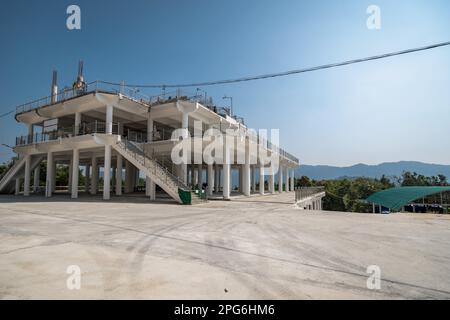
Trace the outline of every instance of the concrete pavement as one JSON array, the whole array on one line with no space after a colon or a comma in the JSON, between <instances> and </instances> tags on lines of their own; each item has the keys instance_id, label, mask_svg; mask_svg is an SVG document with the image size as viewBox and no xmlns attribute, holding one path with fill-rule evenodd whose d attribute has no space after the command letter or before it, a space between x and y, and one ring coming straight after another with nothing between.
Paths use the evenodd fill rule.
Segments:
<instances>
[{"instance_id":1,"label":"concrete pavement","mask_svg":"<svg viewBox=\"0 0 450 320\"><path fill-rule=\"evenodd\" d=\"M49 200L40 197L20 198L0 195L0 298L37 299L75 299L86 298L109 299L127 298L160 299L325 299L340 298L361 299L383 299L450 298L450 216L411 214L380 215L298 210L293 204L293 192L279 195L254 196L250 198L237 198L230 201L214 201L198 206L184 206L168 203L150 203L144 198L118 198L108 202L89 197L70 200L68 196L57 196ZM366 285L368 275L365 270L371 264L381 268L381 290L369 290ZM71 264L81 268L81 290L68 290L66 283L69 276L66 271Z\"/></svg>"}]
</instances>

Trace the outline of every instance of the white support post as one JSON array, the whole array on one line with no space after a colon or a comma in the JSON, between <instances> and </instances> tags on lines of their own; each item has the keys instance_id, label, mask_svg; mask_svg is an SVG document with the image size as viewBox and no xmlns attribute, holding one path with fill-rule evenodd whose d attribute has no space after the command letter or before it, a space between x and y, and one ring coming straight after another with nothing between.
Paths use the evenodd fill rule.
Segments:
<instances>
[{"instance_id":1,"label":"white support post","mask_svg":"<svg viewBox=\"0 0 450 320\"><path fill-rule=\"evenodd\" d=\"M123 158L121 154L117 154L117 166L116 171L117 169L116 176L116 186L115 191L117 196L123 195L122 194L122 176L123 162Z\"/></svg>"},{"instance_id":2,"label":"white support post","mask_svg":"<svg viewBox=\"0 0 450 320\"><path fill-rule=\"evenodd\" d=\"M203 168L202 164L198 164L198 170L197 168L198 176L198 182L199 190L202 190L203 182Z\"/></svg>"},{"instance_id":3,"label":"white support post","mask_svg":"<svg viewBox=\"0 0 450 320\"><path fill-rule=\"evenodd\" d=\"M20 191L20 178L16 178L15 181L15 195L19 195Z\"/></svg>"},{"instance_id":4,"label":"white support post","mask_svg":"<svg viewBox=\"0 0 450 320\"><path fill-rule=\"evenodd\" d=\"M259 193L260 195L264 195L265 191L265 182L264 171L264 167L265 166L261 165L259 167Z\"/></svg>"},{"instance_id":5,"label":"white support post","mask_svg":"<svg viewBox=\"0 0 450 320\"><path fill-rule=\"evenodd\" d=\"M31 171L31 157L30 155L26 155L25 158L25 166L24 185L24 196L29 196L30 194L30 189Z\"/></svg>"},{"instance_id":6,"label":"white support post","mask_svg":"<svg viewBox=\"0 0 450 320\"><path fill-rule=\"evenodd\" d=\"M230 160L230 147L226 145L228 144L224 141L223 162L223 186L222 191L224 200L225 199L230 199L230 189L231 181L230 174L231 170L230 165L231 167Z\"/></svg>"},{"instance_id":7,"label":"white support post","mask_svg":"<svg viewBox=\"0 0 450 320\"><path fill-rule=\"evenodd\" d=\"M53 156L52 152L48 152L47 154L47 158L46 187L46 197L50 197L52 196L53 186L52 187L53 182L54 170Z\"/></svg>"},{"instance_id":8,"label":"white support post","mask_svg":"<svg viewBox=\"0 0 450 320\"><path fill-rule=\"evenodd\" d=\"M89 164L85 166L85 192L89 192L90 184L90 166Z\"/></svg>"},{"instance_id":9,"label":"white support post","mask_svg":"<svg viewBox=\"0 0 450 320\"><path fill-rule=\"evenodd\" d=\"M278 172L278 189L279 193L283 192L283 168L280 164Z\"/></svg>"},{"instance_id":10,"label":"white support post","mask_svg":"<svg viewBox=\"0 0 450 320\"><path fill-rule=\"evenodd\" d=\"M208 168L208 175L207 173L208 179L208 196L212 196L213 194L214 185L215 181L215 174L213 164L209 164L207 168Z\"/></svg>"},{"instance_id":11,"label":"white support post","mask_svg":"<svg viewBox=\"0 0 450 320\"><path fill-rule=\"evenodd\" d=\"M73 154L69 161L68 174L68 192L71 193L72 191L73 172L73 171Z\"/></svg>"},{"instance_id":12,"label":"white support post","mask_svg":"<svg viewBox=\"0 0 450 320\"><path fill-rule=\"evenodd\" d=\"M92 157L92 162L91 166L92 170L91 177L92 175L91 188L90 193L93 195L97 195L98 185L99 170L98 167L97 159L96 157Z\"/></svg>"},{"instance_id":13,"label":"white support post","mask_svg":"<svg viewBox=\"0 0 450 320\"><path fill-rule=\"evenodd\" d=\"M250 159L250 148L249 144L250 142L247 138L247 147L245 151L245 156L243 170L243 188L244 188L243 192L245 196L250 196L251 194L251 189L250 191L251 185L251 180Z\"/></svg>"},{"instance_id":14,"label":"white support post","mask_svg":"<svg viewBox=\"0 0 450 320\"><path fill-rule=\"evenodd\" d=\"M274 173L273 166L271 163L269 170L270 170L269 177L269 183L268 190L269 188L269 193L273 194L275 191L274 180Z\"/></svg>"},{"instance_id":15,"label":"white support post","mask_svg":"<svg viewBox=\"0 0 450 320\"><path fill-rule=\"evenodd\" d=\"M106 108L106 134L112 134L113 122L113 106L111 105L107 105Z\"/></svg>"},{"instance_id":16,"label":"white support post","mask_svg":"<svg viewBox=\"0 0 450 320\"><path fill-rule=\"evenodd\" d=\"M184 129L183 135L183 139L187 139L189 136L189 117L188 115L189 113L185 111L182 111L182 129ZM180 166L181 174L181 178L183 182L183 183L187 184L187 163L181 163ZM185 156L184 154L183 157Z\"/></svg>"},{"instance_id":17,"label":"white support post","mask_svg":"<svg viewBox=\"0 0 450 320\"><path fill-rule=\"evenodd\" d=\"M252 191L256 193L256 168L257 167L253 166L251 168L252 174L251 172L252 186Z\"/></svg>"},{"instance_id":18,"label":"white support post","mask_svg":"<svg viewBox=\"0 0 450 320\"><path fill-rule=\"evenodd\" d=\"M285 191L288 192L289 192L289 168L287 168L285 169L286 173L285 186Z\"/></svg>"},{"instance_id":19,"label":"white support post","mask_svg":"<svg viewBox=\"0 0 450 320\"><path fill-rule=\"evenodd\" d=\"M80 112L76 112L75 115L74 132L75 135L78 135L80 131L81 119L81 114Z\"/></svg>"},{"instance_id":20,"label":"white support post","mask_svg":"<svg viewBox=\"0 0 450 320\"><path fill-rule=\"evenodd\" d=\"M52 178L52 182L51 185L52 189L51 193L54 193L56 190L56 179L58 166L57 165L57 161L54 161L53 164Z\"/></svg>"},{"instance_id":21,"label":"white support post","mask_svg":"<svg viewBox=\"0 0 450 320\"><path fill-rule=\"evenodd\" d=\"M34 136L34 129L33 124L28 124L28 138L29 136L28 141L29 143L33 142Z\"/></svg>"},{"instance_id":22,"label":"white support post","mask_svg":"<svg viewBox=\"0 0 450 320\"><path fill-rule=\"evenodd\" d=\"M290 183L290 191L294 191L295 187L294 183L295 181L295 169L291 169L291 173L290 178L291 178Z\"/></svg>"},{"instance_id":23,"label":"white support post","mask_svg":"<svg viewBox=\"0 0 450 320\"><path fill-rule=\"evenodd\" d=\"M38 164L34 170L34 174L33 189L34 193L37 193L39 188L40 182L40 164Z\"/></svg>"},{"instance_id":24,"label":"white support post","mask_svg":"<svg viewBox=\"0 0 450 320\"><path fill-rule=\"evenodd\" d=\"M74 199L78 198L78 194L79 174L79 149L74 149L73 151L72 166L72 171L71 192L71 198Z\"/></svg>"},{"instance_id":25,"label":"white support post","mask_svg":"<svg viewBox=\"0 0 450 320\"><path fill-rule=\"evenodd\" d=\"M104 179L103 194L103 198L104 200L108 200L110 199L110 195L111 171L111 145L105 145L104 166Z\"/></svg>"},{"instance_id":26,"label":"white support post","mask_svg":"<svg viewBox=\"0 0 450 320\"><path fill-rule=\"evenodd\" d=\"M151 179L150 177L146 176L146 195L149 196L151 200L155 200L155 196L156 196L155 192L156 188L155 184ZM154 122L150 112L148 113L147 124L147 142L152 142L153 140L153 136Z\"/></svg>"}]
</instances>

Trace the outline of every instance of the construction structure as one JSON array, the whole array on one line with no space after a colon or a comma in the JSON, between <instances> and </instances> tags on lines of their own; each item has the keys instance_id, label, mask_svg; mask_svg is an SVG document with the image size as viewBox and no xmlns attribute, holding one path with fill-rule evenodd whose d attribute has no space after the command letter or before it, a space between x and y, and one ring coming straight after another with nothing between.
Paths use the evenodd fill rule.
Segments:
<instances>
[{"instance_id":1,"label":"construction structure","mask_svg":"<svg viewBox=\"0 0 450 320\"><path fill-rule=\"evenodd\" d=\"M22 194L26 197L33 193L52 197L55 191L56 167L63 165L69 167L69 183L66 191L75 199L81 193L95 195L101 192L105 200L109 200L112 194L119 196L137 191L139 177L145 177L145 187L141 191L153 201L156 197L156 193L168 195L178 203L190 204L201 201L207 197L230 199L231 193L235 191L248 197L253 193L263 194L276 192L276 179L279 192L294 190L294 170L299 164L298 159L282 149L249 130L242 119L231 114L230 109L215 106L207 95L202 93L186 94L180 90L151 97L143 95L139 91L124 85L110 84L100 81L86 83L83 77L83 66L80 62L77 78L72 87L58 90L56 72L54 72L50 96L16 107L15 119L28 127L28 135L17 137L13 150L19 158L0 181L0 192ZM236 154L229 155L229 149L223 150L232 160L241 156L246 160L242 163L207 163L202 160L198 163L174 163L171 156L173 148L179 143L179 137L173 134L175 130L182 129L186 136L194 136L194 130L200 130L200 136L212 128L224 133L227 129L234 129L245 143L236 149ZM270 164L261 163L251 147L253 143L278 160L277 169ZM231 179L232 170L239 171L239 185L236 190L232 190ZM209 143L202 141L200 151L192 149L191 160L202 155ZM43 160L46 164L45 187L40 185L40 165ZM85 176L85 186L79 187L80 173ZM200 122L200 129L195 125Z\"/></svg>"},{"instance_id":2,"label":"construction structure","mask_svg":"<svg viewBox=\"0 0 450 320\"><path fill-rule=\"evenodd\" d=\"M372 204L372 212L375 213L387 213L393 211L405 211L418 212L423 210L427 211L428 207L433 211L439 210L447 213L449 209L449 200L450 186L405 186L386 189L375 193L369 196L366 200L367 202Z\"/></svg>"}]
</instances>

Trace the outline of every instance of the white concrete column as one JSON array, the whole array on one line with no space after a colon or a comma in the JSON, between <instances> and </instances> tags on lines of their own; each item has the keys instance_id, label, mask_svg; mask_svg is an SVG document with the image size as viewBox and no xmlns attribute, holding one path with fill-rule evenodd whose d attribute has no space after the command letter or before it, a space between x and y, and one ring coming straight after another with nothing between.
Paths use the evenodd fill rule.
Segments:
<instances>
[{"instance_id":1,"label":"white concrete column","mask_svg":"<svg viewBox=\"0 0 450 320\"><path fill-rule=\"evenodd\" d=\"M202 189L203 181L203 168L202 164L198 164L198 170L197 168L198 176L198 185L200 190Z\"/></svg>"},{"instance_id":2,"label":"white concrete column","mask_svg":"<svg viewBox=\"0 0 450 320\"><path fill-rule=\"evenodd\" d=\"M122 182L123 162L123 158L121 154L117 154L117 166L116 171L117 169L116 176L116 186L115 191L118 196L122 195Z\"/></svg>"},{"instance_id":3,"label":"white concrete column","mask_svg":"<svg viewBox=\"0 0 450 320\"><path fill-rule=\"evenodd\" d=\"M251 169L252 173L251 175L252 183L252 191L256 193L256 168L254 165Z\"/></svg>"},{"instance_id":4,"label":"white concrete column","mask_svg":"<svg viewBox=\"0 0 450 320\"><path fill-rule=\"evenodd\" d=\"M188 112L184 111L181 112L182 116L182 123L181 128L186 130L183 133L183 139L187 139L189 136L189 126L188 128L189 123L188 121L189 119ZM187 163L182 163L181 162L180 167L181 178L184 183L187 184ZM193 181L192 183L194 185L195 185ZM193 171L193 166L192 169Z\"/></svg>"},{"instance_id":5,"label":"white concrete column","mask_svg":"<svg viewBox=\"0 0 450 320\"><path fill-rule=\"evenodd\" d=\"M291 173L290 178L291 178L290 191L294 191L295 187L295 169L291 169Z\"/></svg>"},{"instance_id":6,"label":"white concrete column","mask_svg":"<svg viewBox=\"0 0 450 320\"><path fill-rule=\"evenodd\" d=\"M215 173L214 184L214 190L215 192L219 192L219 182L220 168L218 164L216 162L215 166L214 175Z\"/></svg>"},{"instance_id":7,"label":"white concrete column","mask_svg":"<svg viewBox=\"0 0 450 320\"><path fill-rule=\"evenodd\" d=\"M156 196L155 192L156 190L156 186L154 182L152 181L150 177L146 176L146 195L150 197L151 200L155 200ZM147 124L147 139L148 143L153 141L153 136L154 122L150 112L148 113Z\"/></svg>"},{"instance_id":8,"label":"white concrete column","mask_svg":"<svg viewBox=\"0 0 450 320\"><path fill-rule=\"evenodd\" d=\"M251 192L250 190L251 186L251 179L250 160L250 152L249 148L246 148L245 152L245 156L243 170L243 194L246 196L250 196Z\"/></svg>"},{"instance_id":9,"label":"white concrete column","mask_svg":"<svg viewBox=\"0 0 450 320\"><path fill-rule=\"evenodd\" d=\"M269 178L268 185L269 193L273 193L272 194L275 192L274 181L274 172L272 164L269 168Z\"/></svg>"},{"instance_id":10,"label":"white concrete column","mask_svg":"<svg viewBox=\"0 0 450 320\"><path fill-rule=\"evenodd\" d=\"M52 191L51 191L52 193L55 192L56 188L56 184L57 168L57 161L54 161L53 163L52 184L51 182Z\"/></svg>"},{"instance_id":11,"label":"white concrete column","mask_svg":"<svg viewBox=\"0 0 450 320\"><path fill-rule=\"evenodd\" d=\"M283 190L283 168L280 164L278 172L278 190L280 194Z\"/></svg>"},{"instance_id":12,"label":"white concrete column","mask_svg":"<svg viewBox=\"0 0 450 320\"><path fill-rule=\"evenodd\" d=\"M289 192L289 168L287 168L285 169L286 173L285 186L285 191L288 192Z\"/></svg>"},{"instance_id":13,"label":"white concrete column","mask_svg":"<svg viewBox=\"0 0 450 320\"><path fill-rule=\"evenodd\" d=\"M73 152L72 165L72 169L71 198L74 199L78 198L78 194L79 176L79 149L74 149Z\"/></svg>"},{"instance_id":14,"label":"white concrete column","mask_svg":"<svg viewBox=\"0 0 450 320\"><path fill-rule=\"evenodd\" d=\"M229 199L230 197L231 179L230 175L231 171L230 165L231 167L230 161L231 163L230 154L230 150L229 145L228 147L226 143L223 143L224 147L223 156L224 160L223 167L223 186L222 191L224 200L225 199Z\"/></svg>"},{"instance_id":15,"label":"white concrete column","mask_svg":"<svg viewBox=\"0 0 450 320\"><path fill-rule=\"evenodd\" d=\"M213 192L215 180L215 174L213 164L209 164L207 168L208 168L208 175L207 173L208 179L208 195L211 196L213 195Z\"/></svg>"},{"instance_id":16,"label":"white concrete column","mask_svg":"<svg viewBox=\"0 0 450 320\"><path fill-rule=\"evenodd\" d=\"M106 133L108 134L112 134L113 120L113 106L111 105L107 105L106 108L106 121L105 119L106 125ZM106 150L105 148L105 152L106 154Z\"/></svg>"},{"instance_id":17,"label":"white concrete column","mask_svg":"<svg viewBox=\"0 0 450 320\"><path fill-rule=\"evenodd\" d=\"M132 164L127 160L125 160L125 184L124 189L125 193L127 193L131 192L131 184L132 168Z\"/></svg>"},{"instance_id":18,"label":"white concrete column","mask_svg":"<svg viewBox=\"0 0 450 320\"><path fill-rule=\"evenodd\" d=\"M81 114L80 112L76 112L75 115L74 130L74 134L77 135L78 135L80 131L81 119Z\"/></svg>"},{"instance_id":19,"label":"white concrete column","mask_svg":"<svg viewBox=\"0 0 450 320\"><path fill-rule=\"evenodd\" d=\"M152 117L151 116L150 112L148 113L147 124L147 140L148 142L152 142L153 140L153 134L154 122Z\"/></svg>"},{"instance_id":20,"label":"white concrete column","mask_svg":"<svg viewBox=\"0 0 450 320\"><path fill-rule=\"evenodd\" d=\"M37 192L39 187L40 181L40 164L38 164L34 170L34 175L33 188L35 193Z\"/></svg>"},{"instance_id":21,"label":"white concrete column","mask_svg":"<svg viewBox=\"0 0 450 320\"><path fill-rule=\"evenodd\" d=\"M91 168L89 164L85 166L85 191L88 192L89 192L90 184L90 176L91 176L90 172L90 168Z\"/></svg>"},{"instance_id":22,"label":"white concrete column","mask_svg":"<svg viewBox=\"0 0 450 320\"><path fill-rule=\"evenodd\" d=\"M110 198L110 190L111 176L110 178L111 172L111 145L105 145L104 167L104 178L103 195L103 199L105 200L109 200Z\"/></svg>"},{"instance_id":23,"label":"white concrete column","mask_svg":"<svg viewBox=\"0 0 450 320\"><path fill-rule=\"evenodd\" d=\"M15 181L15 195L19 195L20 191L20 178L16 178Z\"/></svg>"},{"instance_id":24,"label":"white concrete column","mask_svg":"<svg viewBox=\"0 0 450 320\"><path fill-rule=\"evenodd\" d=\"M148 177L146 177L146 196L150 197L150 200L155 200L156 198L156 186L154 182Z\"/></svg>"},{"instance_id":25,"label":"white concrete column","mask_svg":"<svg viewBox=\"0 0 450 320\"><path fill-rule=\"evenodd\" d=\"M33 142L34 136L34 129L33 124L28 124L28 143L29 143Z\"/></svg>"},{"instance_id":26,"label":"white concrete column","mask_svg":"<svg viewBox=\"0 0 450 320\"><path fill-rule=\"evenodd\" d=\"M68 174L68 190L70 194L72 189L73 173L73 154L69 161Z\"/></svg>"},{"instance_id":27,"label":"white concrete column","mask_svg":"<svg viewBox=\"0 0 450 320\"><path fill-rule=\"evenodd\" d=\"M264 167L265 166L261 165L259 167L259 191L260 195L264 195L265 191L264 174Z\"/></svg>"},{"instance_id":28,"label":"white concrete column","mask_svg":"<svg viewBox=\"0 0 450 320\"><path fill-rule=\"evenodd\" d=\"M97 159L96 157L92 157L92 162L91 166L92 170L91 176L92 176L91 184L91 188L90 193L93 195L97 195L98 185L99 170L98 167Z\"/></svg>"},{"instance_id":29,"label":"white concrete column","mask_svg":"<svg viewBox=\"0 0 450 320\"><path fill-rule=\"evenodd\" d=\"M30 189L31 171L31 157L30 155L26 155L25 158L25 166L24 185L24 196L29 196L30 194Z\"/></svg>"},{"instance_id":30,"label":"white concrete column","mask_svg":"<svg viewBox=\"0 0 450 320\"><path fill-rule=\"evenodd\" d=\"M46 197L50 197L52 196L53 186L52 187L53 181L53 177L55 173L54 170L53 156L52 152L48 152L47 155L46 184Z\"/></svg>"}]
</instances>

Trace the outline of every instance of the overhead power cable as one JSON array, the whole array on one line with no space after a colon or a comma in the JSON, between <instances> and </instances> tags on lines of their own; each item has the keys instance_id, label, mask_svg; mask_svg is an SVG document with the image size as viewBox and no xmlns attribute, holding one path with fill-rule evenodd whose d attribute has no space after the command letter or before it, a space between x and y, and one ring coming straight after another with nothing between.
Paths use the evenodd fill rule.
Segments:
<instances>
[{"instance_id":1,"label":"overhead power cable","mask_svg":"<svg viewBox=\"0 0 450 320\"><path fill-rule=\"evenodd\" d=\"M336 63L323 65L301 69L296 69L283 72L238 78L234 79L221 80L204 82L181 84L127 84L105 81L98 81L106 84L136 88L170 88L193 87L197 87L227 84L250 81L286 76L303 73L332 68L375 60L422 51L450 45L450 41L417 48L410 49L394 52L379 55ZM4 117L14 112L15 110L0 115L0 118Z\"/></svg>"},{"instance_id":2,"label":"overhead power cable","mask_svg":"<svg viewBox=\"0 0 450 320\"><path fill-rule=\"evenodd\" d=\"M322 65L318 66L275 73L244 77L240 78L222 80L203 82L179 84L129 84L123 86L137 88L170 88L193 87L200 87L234 83L258 80L292 75L337 67L353 64L376 60L422 51L450 45L450 41L441 43L410 49L378 55L335 63ZM102 81L107 84L114 85L121 85L121 83Z\"/></svg>"}]
</instances>

